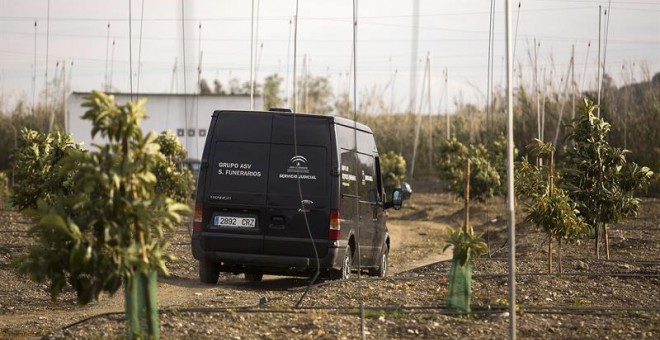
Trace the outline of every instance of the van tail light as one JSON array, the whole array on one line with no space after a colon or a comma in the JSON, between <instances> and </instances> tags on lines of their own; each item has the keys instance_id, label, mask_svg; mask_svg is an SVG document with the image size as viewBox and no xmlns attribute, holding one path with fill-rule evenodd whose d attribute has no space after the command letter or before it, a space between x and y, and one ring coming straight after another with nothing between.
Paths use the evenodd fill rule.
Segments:
<instances>
[{"instance_id":1,"label":"van tail light","mask_svg":"<svg viewBox=\"0 0 660 340\"><path fill-rule=\"evenodd\" d=\"M329 232L329 239L332 240L338 240L340 237L340 231L341 227L340 222L340 214L339 210L335 209L332 209L330 213Z\"/></svg>"},{"instance_id":2,"label":"van tail light","mask_svg":"<svg viewBox=\"0 0 660 340\"><path fill-rule=\"evenodd\" d=\"M195 207L193 218L193 232L201 232L202 230L202 222L203 204L199 202L196 202Z\"/></svg>"}]
</instances>

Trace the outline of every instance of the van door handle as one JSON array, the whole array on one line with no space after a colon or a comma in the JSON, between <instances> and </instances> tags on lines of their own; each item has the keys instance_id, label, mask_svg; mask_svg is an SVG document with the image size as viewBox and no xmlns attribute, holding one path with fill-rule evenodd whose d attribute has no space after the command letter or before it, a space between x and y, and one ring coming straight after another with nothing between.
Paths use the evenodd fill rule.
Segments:
<instances>
[{"instance_id":1,"label":"van door handle","mask_svg":"<svg viewBox=\"0 0 660 340\"><path fill-rule=\"evenodd\" d=\"M301 208L298 210L299 212L308 213L311 207L312 205L313 207L314 202L310 200L302 200L301 203Z\"/></svg>"}]
</instances>

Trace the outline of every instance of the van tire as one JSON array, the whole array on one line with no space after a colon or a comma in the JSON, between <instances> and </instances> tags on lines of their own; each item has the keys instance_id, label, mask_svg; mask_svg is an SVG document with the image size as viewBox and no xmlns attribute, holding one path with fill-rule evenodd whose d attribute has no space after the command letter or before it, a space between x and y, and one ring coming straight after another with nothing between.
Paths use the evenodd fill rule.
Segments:
<instances>
[{"instance_id":1,"label":"van tire","mask_svg":"<svg viewBox=\"0 0 660 340\"><path fill-rule=\"evenodd\" d=\"M201 260L199 262L199 276L200 282L210 284L217 284L219 278L220 270L218 263Z\"/></svg>"},{"instance_id":2,"label":"van tire","mask_svg":"<svg viewBox=\"0 0 660 340\"><path fill-rule=\"evenodd\" d=\"M244 276L246 281L259 282L261 282L263 278L263 274L261 273L245 273Z\"/></svg>"},{"instance_id":3,"label":"van tire","mask_svg":"<svg viewBox=\"0 0 660 340\"><path fill-rule=\"evenodd\" d=\"M368 274L371 276L382 278L386 277L389 265L389 261L388 257L389 249L387 245L383 245L382 253L380 259L378 268L370 269Z\"/></svg>"},{"instance_id":4,"label":"van tire","mask_svg":"<svg viewBox=\"0 0 660 340\"><path fill-rule=\"evenodd\" d=\"M337 270L331 270L330 274L330 278L333 280L349 279L351 275L352 267L351 268L353 258L352 257L352 249L349 247L347 247L345 253L342 263L341 269Z\"/></svg>"}]
</instances>

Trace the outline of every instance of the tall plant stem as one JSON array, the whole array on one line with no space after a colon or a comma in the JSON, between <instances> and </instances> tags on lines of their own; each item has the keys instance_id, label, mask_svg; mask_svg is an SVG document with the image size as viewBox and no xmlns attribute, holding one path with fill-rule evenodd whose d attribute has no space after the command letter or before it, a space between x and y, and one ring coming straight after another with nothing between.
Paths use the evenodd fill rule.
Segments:
<instances>
[{"instance_id":1,"label":"tall plant stem","mask_svg":"<svg viewBox=\"0 0 660 340\"><path fill-rule=\"evenodd\" d=\"M609 230L607 223L605 223L604 226L604 240L605 244L606 256L607 260L610 260L610 252L609 241L608 228Z\"/></svg>"}]
</instances>

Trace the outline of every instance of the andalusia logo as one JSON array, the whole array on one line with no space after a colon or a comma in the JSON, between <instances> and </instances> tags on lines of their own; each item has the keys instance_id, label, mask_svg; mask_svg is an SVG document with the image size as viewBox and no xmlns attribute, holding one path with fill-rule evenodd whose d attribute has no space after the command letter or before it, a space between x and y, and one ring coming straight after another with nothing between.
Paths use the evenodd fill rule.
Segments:
<instances>
[{"instance_id":1,"label":"andalusia logo","mask_svg":"<svg viewBox=\"0 0 660 340\"><path fill-rule=\"evenodd\" d=\"M287 170L288 173L309 173L309 169L307 166L307 160L305 157L300 155L296 155L290 159L290 165Z\"/></svg>"}]
</instances>

